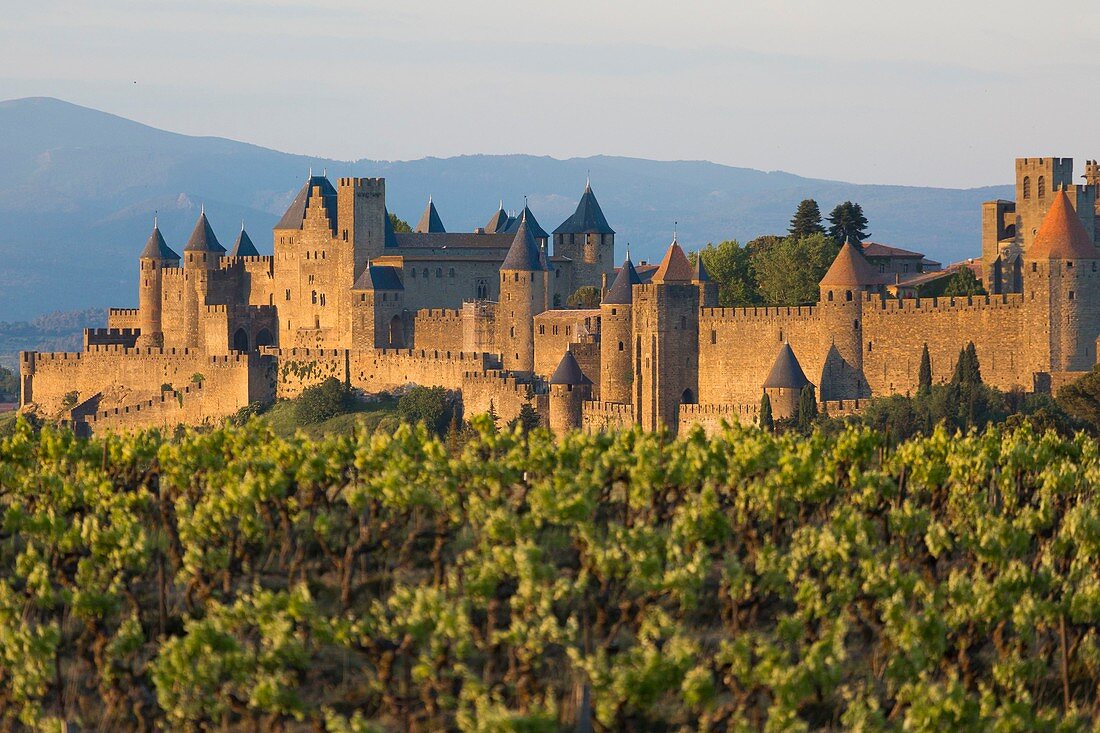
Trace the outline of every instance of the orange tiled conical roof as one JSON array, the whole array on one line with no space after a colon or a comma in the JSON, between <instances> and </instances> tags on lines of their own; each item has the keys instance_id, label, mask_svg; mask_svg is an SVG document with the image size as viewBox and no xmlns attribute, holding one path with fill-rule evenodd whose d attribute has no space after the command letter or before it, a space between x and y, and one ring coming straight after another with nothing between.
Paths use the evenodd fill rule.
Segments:
<instances>
[{"instance_id":1,"label":"orange tiled conical roof","mask_svg":"<svg viewBox=\"0 0 1100 733\"><path fill-rule=\"evenodd\" d=\"M1030 259L1087 259L1100 258L1100 250L1094 245L1064 190L1059 190L1055 196L1051 206L1026 255Z\"/></svg>"},{"instance_id":2,"label":"orange tiled conical roof","mask_svg":"<svg viewBox=\"0 0 1100 733\"><path fill-rule=\"evenodd\" d=\"M691 282L694 274L690 263L678 242L674 239L650 282L656 283Z\"/></svg>"},{"instance_id":3,"label":"orange tiled conical roof","mask_svg":"<svg viewBox=\"0 0 1100 733\"><path fill-rule=\"evenodd\" d=\"M874 268L858 250L850 242L846 240L828 271L822 279L819 285L830 286L864 286L880 284L880 278Z\"/></svg>"}]
</instances>

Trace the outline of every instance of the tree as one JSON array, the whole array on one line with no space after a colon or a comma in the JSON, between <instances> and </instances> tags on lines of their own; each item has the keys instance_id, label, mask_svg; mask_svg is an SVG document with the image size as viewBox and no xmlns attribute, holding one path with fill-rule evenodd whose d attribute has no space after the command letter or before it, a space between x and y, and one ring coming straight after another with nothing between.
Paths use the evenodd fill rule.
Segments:
<instances>
[{"instance_id":1,"label":"tree","mask_svg":"<svg viewBox=\"0 0 1100 733\"><path fill-rule=\"evenodd\" d=\"M761 400L759 415L759 427L764 430L770 432L774 431L774 421L772 407L769 395L764 393Z\"/></svg>"},{"instance_id":2,"label":"tree","mask_svg":"<svg viewBox=\"0 0 1100 733\"><path fill-rule=\"evenodd\" d=\"M424 423L428 430L438 436L443 436L453 417L454 402L448 391L442 387L431 387L415 386L398 399L397 410L398 416L402 421L412 424Z\"/></svg>"},{"instance_id":3,"label":"tree","mask_svg":"<svg viewBox=\"0 0 1100 733\"><path fill-rule=\"evenodd\" d=\"M744 247L735 240L726 240L717 244L709 243L701 251L690 253L689 258L693 265L700 256L709 274L718 289L719 305L723 307L747 306L759 302L759 294L757 290L748 247Z\"/></svg>"},{"instance_id":4,"label":"tree","mask_svg":"<svg viewBox=\"0 0 1100 733\"><path fill-rule=\"evenodd\" d=\"M395 233L407 233L412 231L410 224L392 213L389 213L389 219L392 227Z\"/></svg>"},{"instance_id":5,"label":"tree","mask_svg":"<svg viewBox=\"0 0 1100 733\"><path fill-rule=\"evenodd\" d=\"M593 286L582 286L573 292L567 300L567 305L571 307L580 308L591 309L599 307L602 299L600 288Z\"/></svg>"},{"instance_id":6,"label":"tree","mask_svg":"<svg viewBox=\"0 0 1100 733\"><path fill-rule=\"evenodd\" d=\"M799 239L787 238L754 251L751 258L752 268L756 276L757 286L762 302L769 305L797 305L815 303L819 297L819 283L836 257L839 247L832 239L822 234L815 234Z\"/></svg>"},{"instance_id":7,"label":"tree","mask_svg":"<svg viewBox=\"0 0 1100 733\"><path fill-rule=\"evenodd\" d=\"M19 379L13 371L1 366L0 367L0 401L7 402L14 401L18 401L20 394L20 390Z\"/></svg>"},{"instance_id":8,"label":"tree","mask_svg":"<svg viewBox=\"0 0 1100 733\"><path fill-rule=\"evenodd\" d=\"M1072 382L1066 384L1060 388L1057 394L1057 402L1072 419L1090 426L1094 433L1100 430L1100 365L1096 365L1091 372Z\"/></svg>"},{"instance_id":9,"label":"tree","mask_svg":"<svg viewBox=\"0 0 1100 733\"><path fill-rule=\"evenodd\" d=\"M825 234L825 229L822 223L821 213L817 202L813 199L805 199L799 205L791 221L789 229L789 236L796 239L815 234Z\"/></svg>"},{"instance_id":10,"label":"tree","mask_svg":"<svg viewBox=\"0 0 1100 733\"><path fill-rule=\"evenodd\" d=\"M828 229L829 236L840 245L848 239L854 244L861 243L871 235L866 230L868 222L860 205L849 201L845 201L834 208L828 218L830 225Z\"/></svg>"},{"instance_id":11,"label":"tree","mask_svg":"<svg viewBox=\"0 0 1100 733\"><path fill-rule=\"evenodd\" d=\"M350 390L342 381L334 377L328 377L322 383L305 388L297 398L294 406L296 421L302 425L319 423L348 411L350 402Z\"/></svg>"},{"instance_id":12,"label":"tree","mask_svg":"<svg viewBox=\"0 0 1100 733\"><path fill-rule=\"evenodd\" d=\"M817 416L817 404L815 388L812 384L806 384L800 392L798 408L797 422L799 430L803 432L809 432L812 428L813 423Z\"/></svg>"},{"instance_id":13,"label":"tree","mask_svg":"<svg viewBox=\"0 0 1100 733\"><path fill-rule=\"evenodd\" d=\"M978 279L968 267L960 267L951 276L947 278L942 291L943 296L952 297L980 295L985 295L986 291Z\"/></svg>"},{"instance_id":14,"label":"tree","mask_svg":"<svg viewBox=\"0 0 1100 733\"><path fill-rule=\"evenodd\" d=\"M932 382L932 373L931 368L930 357L927 342L923 346L918 376L918 394L926 394L931 390Z\"/></svg>"},{"instance_id":15,"label":"tree","mask_svg":"<svg viewBox=\"0 0 1100 733\"><path fill-rule=\"evenodd\" d=\"M980 368L975 345L970 341L967 346L961 350L952 382L953 385L970 386L978 385L982 383Z\"/></svg>"},{"instance_id":16,"label":"tree","mask_svg":"<svg viewBox=\"0 0 1100 733\"><path fill-rule=\"evenodd\" d=\"M526 402L521 407L518 416L508 426L513 429L516 425L520 426L522 433L527 434L542 424L542 420L540 415L530 402Z\"/></svg>"}]
</instances>

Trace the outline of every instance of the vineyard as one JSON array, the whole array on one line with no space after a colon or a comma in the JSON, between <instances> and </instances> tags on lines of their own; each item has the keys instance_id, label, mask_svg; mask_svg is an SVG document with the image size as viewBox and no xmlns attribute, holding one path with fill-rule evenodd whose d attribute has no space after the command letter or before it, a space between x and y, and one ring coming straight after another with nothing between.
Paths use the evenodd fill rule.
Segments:
<instances>
[{"instance_id":1,"label":"vineyard","mask_svg":"<svg viewBox=\"0 0 1100 733\"><path fill-rule=\"evenodd\" d=\"M411 428L319 440L280 439L258 422L170 440L155 433L82 441L67 432L19 426L0 446L0 729L325 731L792 730L1096 730L1100 724L1100 458L1095 440L999 429L953 437L943 431L890 447L880 433L858 428L806 438L735 428L714 440L697 433L676 440L638 432L565 437L498 431L482 419L472 440L453 446Z\"/></svg>"}]
</instances>

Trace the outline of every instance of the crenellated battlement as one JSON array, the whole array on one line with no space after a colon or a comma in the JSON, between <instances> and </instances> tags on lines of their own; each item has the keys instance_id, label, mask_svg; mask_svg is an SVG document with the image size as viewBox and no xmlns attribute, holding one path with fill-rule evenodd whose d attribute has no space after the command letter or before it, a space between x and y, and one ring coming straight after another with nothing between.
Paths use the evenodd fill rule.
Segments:
<instances>
[{"instance_id":1,"label":"crenellated battlement","mask_svg":"<svg viewBox=\"0 0 1100 733\"><path fill-rule=\"evenodd\" d=\"M819 315L820 306L811 305L803 305L801 306L761 306L739 307L706 307L700 309L700 319L725 320L748 320L753 319L758 320L782 318L812 318Z\"/></svg>"},{"instance_id":2,"label":"crenellated battlement","mask_svg":"<svg viewBox=\"0 0 1100 733\"><path fill-rule=\"evenodd\" d=\"M872 309L865 308L865 314L873 312L908 314L933 314L938 312L998 309L996 310L1021 308L1024 304L1023 295L1018 293L994 295L895 299L872 295L864 299L865 305L869 305Z\"/></svg>"},{"instance_id":3,"label":"crenellated battlement","mask_svg":"<svg viewBox=\"0 0 1100 733\"><path fill-rule=\"evenodd\" d=\"M108 308L108 316L129 317L136 317L140 315L140 309L136 308Z\"/></svg>"}]
</instances>

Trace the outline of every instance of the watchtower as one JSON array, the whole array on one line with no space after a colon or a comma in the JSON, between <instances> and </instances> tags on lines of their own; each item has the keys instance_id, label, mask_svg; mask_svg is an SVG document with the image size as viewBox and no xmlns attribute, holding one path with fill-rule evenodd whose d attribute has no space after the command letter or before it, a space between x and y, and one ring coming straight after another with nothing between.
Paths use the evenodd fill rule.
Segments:
<instances>
[{"instance_id":1,"label":"watchtower","mask_svg":"<svg viewBox=\"0 0 1100 733\"><path fill-rule=\"evenodd\" d=\"M534 317L546 309L546 280L544 276L546 268L540 249L525 219L521 217L520 224L507 254L500 268L500 298L497 317L498 327L497 341L502 355L502 366L507 370L524 373L534 373Z\"/></svg>"}]
</instances>

